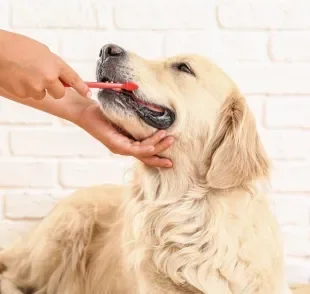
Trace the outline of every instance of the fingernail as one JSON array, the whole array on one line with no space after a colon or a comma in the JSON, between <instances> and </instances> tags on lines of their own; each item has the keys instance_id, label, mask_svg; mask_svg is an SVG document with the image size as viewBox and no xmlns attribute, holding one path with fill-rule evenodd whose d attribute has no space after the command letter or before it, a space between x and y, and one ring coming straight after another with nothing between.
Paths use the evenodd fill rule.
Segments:
<instances>
[{"instance_id":1,"label":"fingernail","mask_svg":"<svg viewBox=\"0 0 310 294\"><path fill-rule=\"evenodd\" d=\"M171 163L167 163L166 165L165 163L165 167L168 167L166 168L171 167L172 167L172 164Z\"/></svg>"},{"instance_id":2,"label":"fingernail","mask_svg":"<svg viewBox=\"0 0 310 294\"><path fill-rule=\"evenodd\" d=\"M90 89L87 93L86 97L87 95L87 98L91 99L90 98L92 97L92 93Z\"/></svg>"}]
</instances>

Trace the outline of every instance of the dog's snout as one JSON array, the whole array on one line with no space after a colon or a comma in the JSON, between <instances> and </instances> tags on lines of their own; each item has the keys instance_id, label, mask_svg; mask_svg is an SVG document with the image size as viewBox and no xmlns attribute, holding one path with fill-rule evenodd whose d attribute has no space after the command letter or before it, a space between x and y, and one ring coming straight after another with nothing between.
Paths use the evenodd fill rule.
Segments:
<instances>
[{"instance_id":1,"label":"dog's snout","mask_svg":"<svg viewBox=\"0 0 310 294\"><path fill-rule=\"evenodd\" d=\"M109 57L118 57L124 55L125 53L124 49L114 44L108 44L104 46L103 46L100 51L99 56L103 61Z\"/></svg>"}]
</instances>

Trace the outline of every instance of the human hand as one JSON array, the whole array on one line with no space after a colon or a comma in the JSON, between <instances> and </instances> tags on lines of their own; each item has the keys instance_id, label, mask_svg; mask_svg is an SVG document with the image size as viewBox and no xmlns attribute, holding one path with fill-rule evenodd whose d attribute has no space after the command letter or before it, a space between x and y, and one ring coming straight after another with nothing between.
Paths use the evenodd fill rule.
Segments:
<instances>
[{"instance_id":1,"label":"human hand","mask_svg":"<svg viewBox=\"0 0 310 294\"><path fill-rule=\"evenodd\" d=\"M82 80L76 72L59 57L51 52L47 46L28 37L13 33L0 30L0 87L12 97L17 97L21 99L26 98L33 98L37 100L42 99L46 96L46 91L54 98L62 98L65 94L65 88L61 81L65 82L77 91L80 95L90 97L90 92L88 87Z\"/></svg>"},{"instance_id":2,"label":"human hand","mask_svg":"<svg viewBox=\"0 0 310 294\"><path fill-rule=\"evenodd\" d=\"M98 104L93 101L92 103L81 112L79 119L73 122L81 127L95 138L104 144L108 149L114 153L122 155L133 156L150 166L159 167L172 167L172 163L169 159L158 157L157 155L170 147L174 141L174 137L166 137L166 131L159 131L149 138L141 142L132 140L118 132L104 116Z\"/></svg>"}]
</instances>

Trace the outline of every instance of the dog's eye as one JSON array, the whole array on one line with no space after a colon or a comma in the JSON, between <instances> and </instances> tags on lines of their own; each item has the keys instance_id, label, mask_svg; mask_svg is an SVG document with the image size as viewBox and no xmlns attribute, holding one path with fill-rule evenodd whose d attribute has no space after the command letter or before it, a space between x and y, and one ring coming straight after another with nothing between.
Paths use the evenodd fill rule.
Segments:
<instances>
[{"instance_id":1,"label":"dog's eye","mask_svg":"<svg viewBox=\"0 0 310 294\"><path fill-rule=\"evenodd\" d=\"M188 64L184 63L178 63L180 64L176 64L175 67L176 68L180 71L193 75L194 75L194 73L190 66Z\"/></svg>"}]
</instances>

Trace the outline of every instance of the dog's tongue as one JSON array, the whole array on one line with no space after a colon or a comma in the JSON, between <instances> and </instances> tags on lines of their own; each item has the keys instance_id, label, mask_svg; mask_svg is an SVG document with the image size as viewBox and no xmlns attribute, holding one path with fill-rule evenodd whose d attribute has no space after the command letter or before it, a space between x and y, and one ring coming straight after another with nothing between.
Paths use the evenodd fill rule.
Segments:
<instances>
[{"instance_id":1,"label":"dog's tongue","mask_svg":"<svg viewBox=\"0 0 310 294\"><path fill-rule=\"evenodd\" d=\"M155 105L151 103L145 102L139 99L133 95L130 96L139 104L149 109L150 110L161 113L162 112L164 112L164 109L162 107ZM112 90L117 92L121 92L124 91L120 88L112 88Z\"/></svg>"},{"instance_id":2,"label":"dog's tongue","mask_svg":"<svg viewBox=\"0 0 310 294\"><path fill-rule=\"evenodd\" d=\"M144 106L153 111L158 112L164 112L163 108L162 108L159 106L149 103L139 100L138 101L139 104Z\"/></svg>"}]
</instances>

